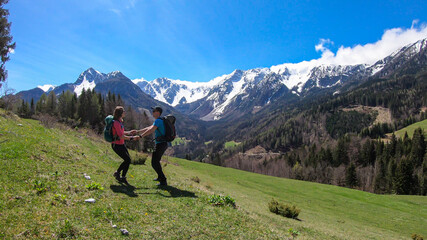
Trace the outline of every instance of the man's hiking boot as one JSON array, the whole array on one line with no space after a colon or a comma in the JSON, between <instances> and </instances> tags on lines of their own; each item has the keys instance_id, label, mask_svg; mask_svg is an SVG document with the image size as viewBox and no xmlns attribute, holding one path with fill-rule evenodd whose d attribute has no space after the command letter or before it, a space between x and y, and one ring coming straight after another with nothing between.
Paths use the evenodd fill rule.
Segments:
<instances>
[{"instance_id":1,"label":"man's hiking boot","mask_svg":"<svg viewBox=\"0 0 427 240\"><path fill-rule=\"evenodd\" d=\"M129 184L127 181L126 177L122 177L118 180L120 183Z\"/></svg>"},{"instance_id":2,"label":"man's hiking boot","mask_svg":"<svg viewBox=\"0 0 427 240\"><path fill-rule=\"evenodd\" d=\"M168 185L166 180L162 181L161 181L157 184L155 185L160 186L167 186Z\"/></svg>"},{"instance_id":3,"label":"man's hiking boot","mask_svg":"<svg viewBox=\"0 0 427 240\"><path fill-rule=\"evenodd\" d=\"M120 174L118 172L114 172L113 175L117 181L120 181L121 177L120 179Z\"/></svg>"}]
</instances>

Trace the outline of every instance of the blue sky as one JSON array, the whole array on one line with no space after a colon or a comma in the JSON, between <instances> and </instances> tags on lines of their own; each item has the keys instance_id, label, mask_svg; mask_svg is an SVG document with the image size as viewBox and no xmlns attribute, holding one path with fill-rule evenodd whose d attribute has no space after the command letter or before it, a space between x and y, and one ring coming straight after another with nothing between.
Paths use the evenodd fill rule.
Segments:
<instances>
[{"instance_id":1,"label":"blue sky","mask_svg":"<svg viewBox=\"0 0 427 240\"><path fill-rule=\"evenodd\" d=\"M118 70L131 79L142 78L149 80L161 77L191 81L206 82L218 76L231 73L235 68L244 70L260 67L266 67L286 63L296 63L320 58L327 54L337 55L340 50L352 50L374 44L386 38L386 33L401 35L412 29L419 36L427 33L427 4L423 1L341 1L296 1L180 0L173 1L157 0L38 0L12 0L5 6L10 12L9 19L12 23L11 32L17 46L6 66L9 72L8 87L20 91L47 84L57 85L75 82L80 73L91 67L101 72L106 73Z\"/></svg>"}]
</instances>

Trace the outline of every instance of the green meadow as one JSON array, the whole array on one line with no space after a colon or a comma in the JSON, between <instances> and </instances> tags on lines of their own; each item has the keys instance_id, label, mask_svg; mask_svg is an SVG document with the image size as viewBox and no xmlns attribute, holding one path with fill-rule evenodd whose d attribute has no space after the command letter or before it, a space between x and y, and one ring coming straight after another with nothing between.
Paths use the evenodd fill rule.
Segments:
<instances>
[{"instance_id":1,"label":"green meadow","mask_svg":"<svg viewBox=\"0 0 427 240\"><path fill-rule=\"evenodd\" d=\"M102 138L84 129L75 130L60 125L47 129L37 121L21 119L0 109L0 182L0 239L50 239L54 238L99 239L410 239L413 233L427 237L427 198L423 196L378 195L351 189L268 176L164 156L163 161L164 170L170 186L159 189L152 180L155 176L148 157L146 165L131 165L128 175L130 186L118 184L111 175L122 162ZM297 219L290 219L269 212L268 203L273 198L281 202L297 206L301 211ZM229 196L235 199L237 207L224 206L220 207L209 204L209 197L214 194ZM289 229L300 232L295 236L291 236ZM88 198L94 198L96 203L85 203ZM128 236L123 235L119 229L130 231ZM85 174L91 178L86 180Z\"/></svg>"},{"instance_id":2,"label":"green meadow","mask_svg":"<svg viewBox=\"0 0 427 240\"><path fill-rule=\"evenodd\" d=\"M424 132L424 134L427 138L427 119L424 120L416 123L415 123L406 127L395 132L395 135L398 137L403 137L405 134L406 131L408 135L411 139L416 128L422 128Z\"/></svg>"}]
</instances>

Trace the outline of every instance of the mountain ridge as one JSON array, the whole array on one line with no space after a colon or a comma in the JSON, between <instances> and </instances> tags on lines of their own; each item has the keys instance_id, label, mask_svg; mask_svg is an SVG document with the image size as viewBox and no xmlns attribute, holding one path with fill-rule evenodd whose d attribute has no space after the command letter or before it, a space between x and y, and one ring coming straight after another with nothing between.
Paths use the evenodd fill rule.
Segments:
<instances>
[{"instance_id":1,"label":"mountain ridge","mask_svg":"<svg viewBox=\"0 0 427 240\"><path fill-rule=\"evenodd\" d=\"M405 46L372 64L341 65L337 64L327 64L314 60L309 62L305 61L293 64L288 63L272 66L268 68L258 68L246 70L237 69L230 73L215 78L208 82L196 83L166 78L158 78L152 81L148 81L144 79L135 79L130 81L136 85L146 94L159 101L184 113L205 121L212 121L226 118L237 109L246 113L255 112L261 108L268 106L271 102L280 97L278 93L285 95L293 94L299 97L303 97L316 89L336 88L337 92L348 82L362 81L373 76L384 77L391 73L407 60L417 55L425 53L427 39L423 39ZM79 95L83 89L94 89L97 85L107 81L112 78L127 78L121 72L117 71L106 74L90 68L80 74L78 78L73 84L67 83L53 88L46 85L38 88L47 93L53 91L57 94L69 90ZM28 102L42 94L41 90L34 89L17 93ZM258 99L257 103L251 104L244 101L253 99ZM259 92L262 92L263 99L259 99Z\"/></svg>"}]
</instances>

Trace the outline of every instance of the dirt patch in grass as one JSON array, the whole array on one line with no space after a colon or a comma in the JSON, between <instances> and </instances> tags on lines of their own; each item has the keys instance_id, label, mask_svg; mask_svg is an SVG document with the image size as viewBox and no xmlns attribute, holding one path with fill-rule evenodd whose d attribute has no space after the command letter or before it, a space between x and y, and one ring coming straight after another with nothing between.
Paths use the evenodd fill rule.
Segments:
<instances>
[{"instance_id":1,"label":"dirt patch in grass","mask_svg":"<svg viewBox=\"0 0 427 240\"><path fill-rule=\"evenodd\" d=\"M373 107L357 105L358 106L353 106L348 108L344 108L341 110L346 111L356 111L362 113L373 114L377 114L377 116L373 124L382 123L387 123L391 124L392 122L392 118L390 110L388 108L378 107Z\"/></svg>"}]
</instances>

